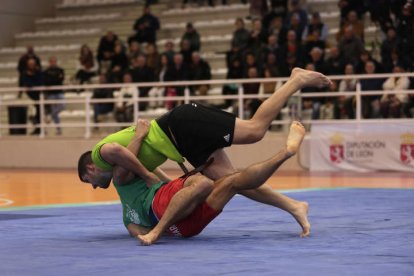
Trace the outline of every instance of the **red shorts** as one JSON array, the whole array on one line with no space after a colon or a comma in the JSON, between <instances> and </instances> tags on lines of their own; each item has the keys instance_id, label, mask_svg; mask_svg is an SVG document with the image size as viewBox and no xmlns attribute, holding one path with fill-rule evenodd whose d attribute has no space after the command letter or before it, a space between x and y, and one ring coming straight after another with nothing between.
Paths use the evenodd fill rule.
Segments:
<instances>
[{"instance_id":1,"label":"red shorts","mask_svg":"<svg viewBox=\"0 0 414 276\"><path fill-rule=\"evenodd\" d=\"M188 216L170 227L167 231L171 234L176 236L189 237L199 234L215 217L221 213L221 211L214 210L205 202L201 203L203 204L198 205L194 211ZM154 213L158 220L161 218L167 208L170 201L174 195L184 187L184 183L186 179L179 178L172 181L164 185L157 191L153 200L152 207Z\"/></svg>"}]
</instances>

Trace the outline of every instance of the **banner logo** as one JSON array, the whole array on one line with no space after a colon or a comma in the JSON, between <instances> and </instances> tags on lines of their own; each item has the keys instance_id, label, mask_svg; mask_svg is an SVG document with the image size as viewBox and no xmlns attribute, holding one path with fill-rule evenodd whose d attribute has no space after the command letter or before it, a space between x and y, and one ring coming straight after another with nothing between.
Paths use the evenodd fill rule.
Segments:
<instances>
[{"instance_id":1,"label":"banner logo","mask_svg":"<svg viewBox=\"0 0 414 276\"><path fill-rule=\"evenodd\" d=\"M410 133L405 133L400 136L401 140L400 153L400 159L402 163L407 164L414 162L414 134Z\"/></svg>"},{"instance_id":2,"label":"banner logo","mask_svg":"<svg viewBox=\"0 0 414 276\"><path fill-rule=\"evenodd\" d=\"M342 135L338 133L337 133L330 137L330 158L331 162L338 164L342 162L344 159L344 146L343 141L344 139Z\"/></svg>"}]
</instances>

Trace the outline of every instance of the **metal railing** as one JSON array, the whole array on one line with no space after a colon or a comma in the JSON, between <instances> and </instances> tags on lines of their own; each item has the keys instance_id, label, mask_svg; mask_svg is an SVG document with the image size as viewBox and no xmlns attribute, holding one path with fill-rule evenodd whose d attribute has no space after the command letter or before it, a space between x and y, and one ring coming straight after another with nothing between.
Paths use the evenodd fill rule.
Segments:
<instances>
[{"instance_id":1,"label":"metal railing","mask_svg":"<svg viewBox=\"0 0 414 276\"><path fill-rule=\"evenodd\" d=\"M114 103L120 100L115 98L105 99L93 99L89 93L82 97L77 99L50 100L45 98L45 94L53 90L61 90L64 92L72 92L80 90L85 91L90 91L100 88L108 88L117 89L134 86L138 88L169 87L206 85L213 86L221 86L227 84L238 84L238 93L234 95L217 95L195 96L191 95L189 89L184 89L184 96L140 97L136 94L132 95L132 99L126 99L133 102L133 117L136 121L143 113L139 108L139 102L168 101L173 101L187 103L192 101L211 100L233 100L237 101L238 110L237 108L238 117L242 119L244 118L245 105L244 101L248 99L263 99L268 98L271 94L245 94L243 90L242 84L249 83L269 83L286 82L289 78L267 78L265 79L212 80L208 81L188 81L176 82L101 84L75 85L39 87L34 87L29 89L20 87L0 88L0 115L5 108L15 106L27 106L34 105L36 101L25 99L7 99L4 95L15 95L18 93L30 91L41 91L39 101L36 103L40 105L40 123L35 126L40 128L40 138L45 138L46 128L52 128L57 126L46 123L46 105L55 104L80 104L84 106L84 114L83 122L65 122L58 124L62 128L85 128L83 137L90 138L92 127L124 127L133 124L133 122L121 123L114 122L96 123L91 121L91 105L99 103ZM325 98L330 97L351 96L355 96L356 104L356 114L355 119L323 120L305 119L301 121L306 124L314 124L330 122L335 123L363 123L367 122L390 123L396 121L413 121L408 118L386 119L366 119L362 118L362 97L389 94L414 94L414 90L372 91L362 91L358 81L356 91L304 93L297 92L291 97L296 99L296 103L298 107L298 118L302 118L302 110L301 108L303 99L320 97ZM389 77L407 77L414 78L414 73L400 73L398 74L346 75L334 76L328 76L332 80L356 79L355 80L380 78L385 79ZM31 124L4 124L0 117L0 137L3 135L1 130L8 129L27 129L35 127ZM292 118L287 119L273 121L272 125L280 125L289 124Z\"/></svg>"}]
</instances>

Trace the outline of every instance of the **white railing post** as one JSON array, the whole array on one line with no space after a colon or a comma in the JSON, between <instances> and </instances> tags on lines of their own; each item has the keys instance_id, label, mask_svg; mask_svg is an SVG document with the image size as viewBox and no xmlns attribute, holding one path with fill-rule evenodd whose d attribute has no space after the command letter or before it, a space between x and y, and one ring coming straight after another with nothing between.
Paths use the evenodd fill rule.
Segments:
<instances>
[{"instance_id":1,"label":"white railing post","mask_svg":"<svg viewBox=\"0 0 414 276\"><path fill-rule=\"evenodd\" d=\"M361 85L359 81L358 81L356 85L356 118L357 122L360 122L361 120L362 106L361 89Z\"/></svg>"},{"instance_id":2,"label":"white railing post","mask_svg":"<svg viewBox=\"0 0 414 276\"><path fill-rule=\"evenodd\" d=\"M45 97L44 92L40 92L40 99L38 104L40 104L40 136L38 137L43 138L45 137L45 101Z\"/></svg>"},{"instance_id":3,"label":"white railing post","mask_svg":"<svg viewBox=\"0 0 414 276\"><path fill-rule=\"evenodd\" d=\"M134 123L138 120L139 112L139 99L138 95L140 91L139 92L139 87L135 87L137 88L137 93L134 93L133 96L133 119L134 117L133 123Z\"/></svg>"},{"instance_id":4,"label":"white railing post","mask_svg":"<svg viewBox=\"0 0 414 276\"><path fill-rule=\"evenodd\" d=\"M87 139L91 137L91 133L90 118L90 105L91 95L87 94L85 98L85 136L83 136Z\"/></svg>"},{"instance_id":5,"label":"white railing post","mask_svg":"<svg viewBox=\"0 0 414 276\"><path fill-rule=\"evenodd\" d=\"M186 104L190 103L190 89L187 87L185 87L184 92L184 103Z\"/></svg>"},{"instance_id":6,"label":"white railing post","mask_svg":"<svg viewBox=\"0 0 414 276\"><path fill-rule=\"evenodd\" d=\"M243 97L244 93L242 85L239 85L238 92L238 116L240 119L244 119L244 104Z\"/></svg>"}]
</instances>

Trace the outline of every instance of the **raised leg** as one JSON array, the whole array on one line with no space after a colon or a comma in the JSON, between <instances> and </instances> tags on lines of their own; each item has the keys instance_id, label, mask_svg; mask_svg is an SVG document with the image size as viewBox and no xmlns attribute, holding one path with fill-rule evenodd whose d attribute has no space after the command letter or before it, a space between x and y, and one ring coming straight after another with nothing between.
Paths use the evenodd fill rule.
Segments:
<instances>
[{"instance_id":1,"label":"raised leg","mask_svg":"<svg viewBox=\"0 0 414 276\"><path fill-rule=\"evenodd\" d=\"M297 68L294 68L288 81L281 87L271 95L268 99L264 101L251 119L247 120L236 119L235 131L234 132L233 144L243 144L254 143L261 140L265 134L271 123L279 113L290 96L300 89L307 86L318 87L328 86L331 82L327 77L320 73Z\"/></svg>"}]
</instances>

